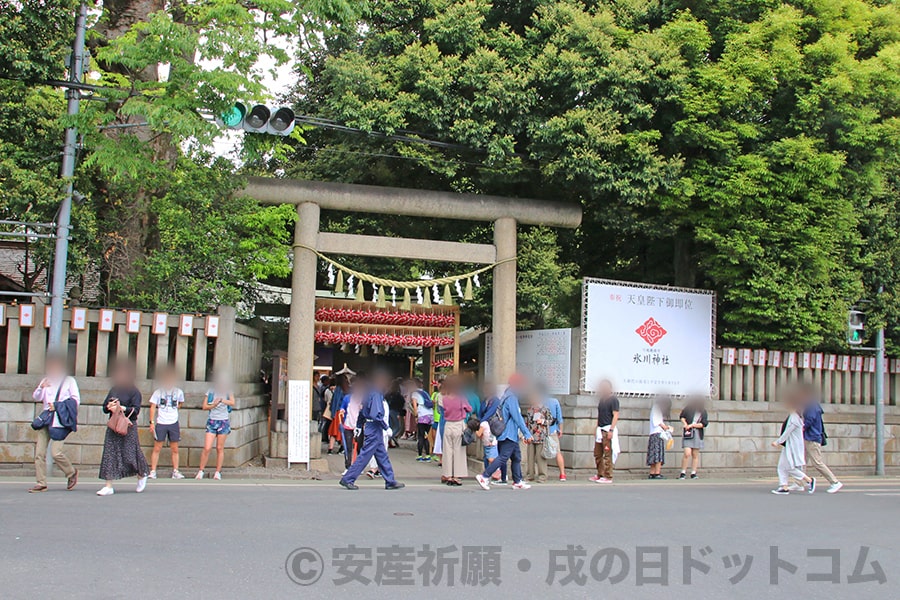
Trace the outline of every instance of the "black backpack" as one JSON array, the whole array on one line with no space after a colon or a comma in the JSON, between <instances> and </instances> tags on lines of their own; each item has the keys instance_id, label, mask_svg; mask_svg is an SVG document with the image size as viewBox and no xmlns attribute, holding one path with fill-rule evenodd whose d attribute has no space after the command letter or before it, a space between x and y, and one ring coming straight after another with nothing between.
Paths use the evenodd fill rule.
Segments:
<instances>
[{"instance_id":1,"label":"black backpack","mask_svg":"<svg viewBox=\"0 0 900 600\"><path fill-rule=\"evenodd\" d=\"M493 415L488 420L490 431L496 437L501 435L505 429L506 423L503 414L503 410L506 400L504 399L497 408Z\"/></svg>"}]
</instances>

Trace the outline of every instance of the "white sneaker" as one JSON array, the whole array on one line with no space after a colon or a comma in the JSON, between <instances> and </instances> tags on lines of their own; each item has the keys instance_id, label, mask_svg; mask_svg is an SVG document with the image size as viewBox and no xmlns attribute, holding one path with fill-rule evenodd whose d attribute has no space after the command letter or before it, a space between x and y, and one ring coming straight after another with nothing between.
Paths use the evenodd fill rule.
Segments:
<instances>
[{"instance_id":1,"label":"white sneaker","mask_svg":"<svg viewBox=\"0 0 900 600\"><path fill-rule=\"evenodd\" d=\"M214 480L221 480L222 478L220 472L215 472L214 476L213 477Z\"/></svg>"},{"instance_id":2,"label":"white sneaker","mask_svg":"<svg viewBox=\"0 0 900 600\"><path fill-rule=\"evenodd\" d=\"M789 492L790 491L796 491L794 492L804 491L805 489L804 487L798 484L794 483L788 487Z\"/></svg>"},{"instance_id":3,"label":"white sneaker","mask_svg":"<svg viewBox=\"0 0 900 600\"><path fill-rule=\"evenodd\" d=\"M143 477L139 478L137 483L136 490L137 493L140 493L144 491L146 487L148 479L148 475Z\"/></svg>"},{"instance_id":4,"label":"white sneaker","mask_svg":"<svg viewBox=\"0 0 900 600\"><path fill-rule=\"evenodd\" d=\"M514 483L512 487L513 489L518 490L526 490L531 488L532 486L529 484L524 482L520 482L518 483Z\"/></svg>"},{"instance_id":5,"label":"white sneaker","mask_svg":"<svg viewBox=\"0 0 900 600\"><path fill-rule=\"evenodd\" d=\"M105 486L96 492L98 496L106 496L113 495L114 493L114 488Z\"/></svg>"},{"instance_id":6,"label":"white sneaker","mask_svg":"<svg viewBox=\"0 0 900 600\"><path fill-rule=\"evenodd\" d=\"M490 490L490 481L481 474L476 474L476 480L480 487L485 490Z\"/></svg>"},{"instance_id":7,"label":"white sneaker","mask_svg":"<svg viewBox=\"0 0 900 600\"><path fill-rule=\"evenodd\" d=\"M155 470L151 470L148 476L150 480L151 479L156 480L157 478L157 474Z\"/></svg>"},{"instance_id":8,"label":"white sneaker","mask_svg":"<svg viewBox=\"0 0 900 600\"><path fill-rule=\"evenodd\" d=\"M842 482L838 481L837 481L829 487L826 491L827 493L832 494L833 494L839 491L843 486Z\"/></svg>"},{"instance_id":9,"label":"white sneaker","mask_svg":"<svg viewBox=\"0 0 900 600\"><path fill-rule=\"evenodd\" d=\"M179 471L178 470L174 470L171 477L173 479L184 479L184 475Z\"/></svg>"},{"instance_id":10,"label":"white sneaker","mask_svg":"<svg viewBox=\"0 0 900 600\"><path fill-rule=\"evenodd\" d=\"M201 470L200 472L199 470L195 477L196 480L202 480L204 477L204 471Z\"/></svg>"}]
</instances>

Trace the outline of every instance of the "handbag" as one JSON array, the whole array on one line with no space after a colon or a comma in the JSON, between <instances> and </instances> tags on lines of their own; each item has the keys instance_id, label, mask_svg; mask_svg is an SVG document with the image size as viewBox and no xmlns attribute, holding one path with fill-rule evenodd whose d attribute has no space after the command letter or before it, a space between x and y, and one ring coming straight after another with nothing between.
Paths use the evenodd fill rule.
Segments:
<instances>
[{"instance_id":1,"label":"handbag","mask_svg":"<svg viewBox=\"0 0 900 600\"><path fill-rule=\"evenodd\" d=\"M555 459L559 451L559 445L557 437L553 434L548 433L544 438L542 450L541 454L544 459L550 460Z\"/></svg>"},{"instance_id":2,"label":"handbag","mask_svg":"<svg viewBox=\"0 0 900 600\"><path fill-rule=\"evenodd\" d=\"M35 418L31 424L32 429L37 430L41 429L45 427L49 427L53 424L54 413L48 409L44 409L38 417ZM59 399L63 382L61 382L56 394L54 401L54 406L59 400Z\"/></svg>"},{"instance_id":3,"label":"handbag","mask_svg":"<svg viewBox=\"0 0 900 600\"><path fill-rule=\"evenodd\" d=\"M108 428L118 435L123 436L127 435L133 424L129 418L125 416L123 411L115 411L110 417L107 422Z\"/></svg>"}]
</instances>

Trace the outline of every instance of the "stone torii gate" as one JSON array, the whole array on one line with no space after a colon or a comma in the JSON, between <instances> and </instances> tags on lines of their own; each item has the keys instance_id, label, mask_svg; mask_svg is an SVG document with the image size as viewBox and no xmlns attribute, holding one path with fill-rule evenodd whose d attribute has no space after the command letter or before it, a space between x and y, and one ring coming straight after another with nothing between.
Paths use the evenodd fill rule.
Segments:
<instances>
[{"instance_id":1,"label":"stone torii gate","mask_svg":"<svg viewBox=\"0 0 900 600\"><path fill-rule=\"evenodd\" d=\"M250 177L243 194L265 204L297 204L298 219L295 227L288 355L288 378L294 380L309 380L313 371L317 258L312 248L322 253L414 259L496 265L493 270L493 373L489 374L497 384L503 384L516 369L516 275L517 223L572 228L580 226L582 215L581 206L527 199L312 181ZM434 218L492 222L494 227L494 244L479 244L322 232L319 231L321 209L426 218Z\"/></svg>"}]
</instances>

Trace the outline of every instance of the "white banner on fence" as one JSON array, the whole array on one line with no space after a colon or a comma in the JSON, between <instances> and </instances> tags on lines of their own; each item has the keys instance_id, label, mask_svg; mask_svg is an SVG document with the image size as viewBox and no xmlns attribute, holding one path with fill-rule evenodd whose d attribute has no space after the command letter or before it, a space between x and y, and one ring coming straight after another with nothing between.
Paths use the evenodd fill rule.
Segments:
<instances>
[{"instance_id":1,"label":"white banner on fence","mask_svg":"<svg viewBox=\"0 0 900 600\"><path fill-rule=\"evenodd\" d=\"M582 391L593 392L601 379L609 378L619 392L627 394L651 394L663 392L681 395L710 393L715 335L714 293L708 291L647 285L605 280L586 279L583 287Z\"/></svg>"},{"instance_id":2,"label":"white banner on fence","mask_svg":"<svg viewBox=\"0 0 900 600\"><path fill-rule=\"evenodd\" d=\"M547 387L548 393L555 395L571 394L571 329L549 329L516 332L516 371L534 380L543 382ZM485 373L493 373L493 355L492 334L488 333L485 339ZM506 385L499 385L505 390ZM507 382L496 382L500 384Z\"/></svg>"},{"instance_id":3,"label":"white banner on fence","mask_svg":"<svg viewBox=\"0 0 900 600\"><path fill-rule=\"evenodd\" d=\"M288 385L288 464L295 463L309 463L310 455L310 405L311 383L307 380L289 380Z\"/></svg>"}]
</instances>

